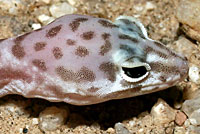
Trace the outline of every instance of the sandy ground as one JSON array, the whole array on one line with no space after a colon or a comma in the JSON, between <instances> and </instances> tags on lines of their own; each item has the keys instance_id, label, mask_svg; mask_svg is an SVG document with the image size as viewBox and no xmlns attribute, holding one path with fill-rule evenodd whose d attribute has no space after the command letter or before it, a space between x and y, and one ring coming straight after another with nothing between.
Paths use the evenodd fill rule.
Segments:
<instances>
[{"instance_id":1,"label":"sandy ground","mask_svg":"<svg viewBox=\"0 0 200 134\"><path fill-rule=\"evenodd\" d=\"M26 98L16 95L10 95L0 98L0 134L13 134L24 133L33 134L56 133L54 134L66 133L97 134L116 133L115 123L121 122L131 133L140 134L146 133L157 134L163 134L165 133L172 134L177 126L175 122L171 122L162 126L163 125L153 124L149 113L153 105L157 102L158 98L161 98L167 102L172 108L176 109L174 105L177 104L181 104L183 98L182 94L183 89L188 88L188 83L190 84L188 80L187 80L174 87L155 93L142 96L119 100L114 100L95 105L85 106L75 106L64 103L55 103L40 99L34 98ZM75 4L71 5L77 10L73 13L81 14L85 14L114 20L118 15L125 15L134 16L141 20L141 21L147 29L149 36L154 39L159 41L174 49L178 49L173 43L181 36L186 37L180 28L180 24L175 16L176 10L176 0L147 0L78 0L74 0ZM37 23L44 25L38 21L38 16L43 14L51 16L49 9L50 6L59 2L59 0L52 1L51 3L46 2L46 3L39 0L20 0L24 3L18 7L14 13L1 7L0 10L0 38L6 38L32 31L32 24ZM45 131L41 130L38 123L33 123L33 120L37 120L41 111L50 106L55 106L59 108L64 108L69 109L70 113L68 118L63 125L62 125L57 129L53 131ZM133 128L133 124L131 127L131 122L137 124ZM186 49L185 48L177 50L181 52ZM10 111L11 107L15 109L11 110ZM67 1L63 0L61 1L66 2Z\"/></svg>"}]
</instances>

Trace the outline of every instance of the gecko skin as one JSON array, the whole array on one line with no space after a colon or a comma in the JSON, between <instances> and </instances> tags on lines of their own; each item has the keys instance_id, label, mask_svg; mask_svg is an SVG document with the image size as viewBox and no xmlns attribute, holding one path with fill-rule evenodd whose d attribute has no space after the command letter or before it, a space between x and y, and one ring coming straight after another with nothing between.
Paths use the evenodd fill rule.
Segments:
<instances>
[{"instance_id":1,"label":"gecko skin","mask_svg":"<svg viewBox=\"0 0 200 134\"><path fill-rule=\"evenodd\" d=\"M35 97L42 98L55 102L62 101L76 105L86 105L93 104L113 99L117 99L130 97L158 91L172 86L186 78L188 71L188 65L186 58L168 49L161 43L148 38L147 33L143 25L132 17L124 16L118 17L114 22L101 18L97 18L89 16L79 15L66 15L56 20L52 23L38 30L16 37L3 40L0 41L0 96L4 96L8 94L18 94L27 97Z\"/></svg>"}]
</instances>

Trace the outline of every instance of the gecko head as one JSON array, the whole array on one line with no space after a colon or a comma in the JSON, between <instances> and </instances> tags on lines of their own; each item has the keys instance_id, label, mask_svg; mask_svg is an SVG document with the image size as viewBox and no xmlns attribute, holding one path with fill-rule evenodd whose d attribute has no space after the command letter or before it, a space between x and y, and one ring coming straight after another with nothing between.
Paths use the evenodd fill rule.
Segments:
<instances>
[{"instance_id":1,"label":"gecko head","mask_svg":"<svg viewBox=\"0 0 200 134\"><path fill-rule=\"evenodd\" d=\"M119 98L130 97L139 95L153 92L167 88L172 86L186 78L188 71L188 64L186 58L180 54L176 53L169 49L161 43L148 38L146 31L141 23L140 23L134 19L125 17L119 17L116 23L122 29L119 29L122 34L119 37L119 48L113 55L113 61L120 69L118 77L120 85L121 90L117 91L115 95ZM130 30L128 29L133 28Z\"/></svg>"},{"instance_id":2,"label":"gecko head","mask_svg":"<svg viewBox=\"0 0 200 134\"><path fill-rule=\"evenodd\" d=\"M185 79L188 73L188 64L186 59L183 55L178 54L167 48L163 44L153 41L145 40L141 42L140 47L132 47L131 45L121 46L122 49L118 51L113 55L114 59L114 63L119 67L118 81L122 90L116 95L120 98L125 98L123 97L131 96L130 97L157 91L173 86L184 79Z\"/></svg>"}]
</instances>

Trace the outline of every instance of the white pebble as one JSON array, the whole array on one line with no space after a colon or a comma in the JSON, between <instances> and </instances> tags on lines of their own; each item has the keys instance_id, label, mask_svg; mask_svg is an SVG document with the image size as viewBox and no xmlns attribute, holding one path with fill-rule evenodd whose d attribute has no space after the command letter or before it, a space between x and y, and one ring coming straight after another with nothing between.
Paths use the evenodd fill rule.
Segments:
<instances>
[{"instance_id":1,"label":"white pebble","mask_svg":"<svg viewBox=\"0 0 200 134\"><path fill-rule=\"evenodd\" d=\"M32 124L35 125L39 124L39 119L37 118L33 118L32 120Z\"/></svg>"},{"instance_id":2,"label":"white pebble","mask_svg":"<svg viewBox=\"0 0 200 134\"><path fill-rule=\"evenodd\" d=\"M76 3L76 1L74 0L68 0L68 3L71 5L75 5Z\"/></svg>"},{"instance_id":3,"label":"white pebble","mask_svg":"<svg viewBox=\"0 0 200 134\"><path fill-rule=\"evenodd\" d=\"M200 82L200 70L196 65L195 67L194 65L190 67L189 70L189 77L191 80L193 82L197 84L199 84Z\"/></svg>"},{"instance_id":4,"label":"white pebble","mask_svg":"<svg viewBox=\"0 0 200 134\"><path fill-rule=\"evenodd\" d=\"M200 109L197 110L196 110L189 116L189 120L192 125L199 126L200 124Z\"/></svg>"},{"instance_id":5,"label":"white pebble","mask_svg":"<svg viewBox=\"0 0 200 134\"><path fill-rule=\"evenodd\" d=\"M37 29L41 28L41 24L37 23L36 23L32 24L32 26L33 30L37 30Z\"/></svg>"},{"instance_id":6,"label":"white pebble","mask_svg":"<svg viewBox=\"0 0 200 134\"><path fill-rule=\"evenodd\" d=\"M47 108L43 111L40 113L39 118L40 121L39 124L40 129L44 131L50 131L55 130L62 125L63 125L66 120L66 119L68 116L68 110L64 109L62 109L55 107L49 107Z\"/></svg>"},{"instance_id":7,"label":"white pebble","mask_svg":"<svg viewBox=\"0 0 200 134\"><path fill-rule=\"evenodd\" d=\"M164 124L169 123L174 120L175 120L175 114L176 116L175 110L172 109L164 100L160 99L158 99L158 101L153 107L151 110L151 115L153 116L153 120L155 124L160 125Z\"/></svg>"},{"instance_id":8,"label":"white pebble","mask_svg":"<svg viewBox=\"0 0 200 134\"><path fill-rule=\"evenodd\" d=\"M67 14L73 14L76 10L76 8L72 7L72 6L65 2L61 3L59 3L52 5L49 9L50 12L53 17L57 18Z\"/></svg>"},{"instance_id":9,"label":"white pebble","mask_svg":"<svg viewBox=\"0 0 200 134\"><path fill-rule=\"evenodd\" d=\"M45 25L48 24L54 20L55 20L55 18L48 16L44 14L41 15L37 17L40 22Z\"/></svg>"},{"instance_id":10,"label":"white pebble","mask_svg":"<svg viewBox=\"0 0 200 134\"><path fill-rule=\"evenodd\" d=\"M152 10L156 7L155 6L152 2L146 2L145 8L147 9L145 10Z\"/></svg>"},{"instance_id":11,"label":"white pebble","mask_svg":"<svg viewBox=\"0 0 200 134\"><path fill-rule=\"evenodd\" d=\"M50 4L51 0L35 0L38 2L42 2L46 4Z\"/></svg>"}]
</instances>

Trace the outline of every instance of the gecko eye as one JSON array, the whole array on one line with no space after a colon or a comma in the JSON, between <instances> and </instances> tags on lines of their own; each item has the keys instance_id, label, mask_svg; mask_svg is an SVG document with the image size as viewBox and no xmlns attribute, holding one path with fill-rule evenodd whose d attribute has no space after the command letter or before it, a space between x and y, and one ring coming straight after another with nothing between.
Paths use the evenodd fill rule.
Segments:
<instances>
[{"instance_id":1,"label":"gecko eye","mask_svg":"<svg viewBox=\"0 0 200 134\"><path fill-rule=\"evenodd\" d=\"M129 82L136 82L140 81L148 76L149 72L150 68L151 69L149 65L147 64L143 64L138 66L134 65L136 66L133 65L132 67L128 66L130 67L122 67L121 72L122 72L121 74L123 78L124 79Z\"/></svg>"},{"instance_id":2,"label":"gecko eye","mask_svg":"<svg viewBox=\"0 0 200 134\"><path fill-rule=\"evenodd\" d=\"M147 73L147 69L143 66L138 66L140 67L128 68L122 67L122 69L124 72L124 74L131 78L140 78L141 77Z\"/></svg>"}]
</instances>

